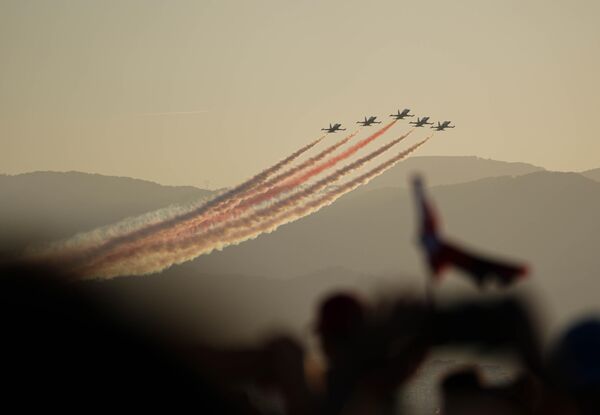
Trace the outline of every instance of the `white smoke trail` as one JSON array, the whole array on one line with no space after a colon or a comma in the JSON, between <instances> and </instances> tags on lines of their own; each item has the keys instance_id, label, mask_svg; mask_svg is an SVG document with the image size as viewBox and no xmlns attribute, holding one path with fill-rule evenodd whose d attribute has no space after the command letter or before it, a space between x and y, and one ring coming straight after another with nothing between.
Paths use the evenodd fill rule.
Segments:
<instances>
[{"instance_id":1,"label":"white smoke trail","mask_svg":"<svg viewBox=\"0 0 600 415\"><path fill-rule=\"evenodd\" d=\"M25 253L25 257L44 258L57 258L92 249L105 241L125 235L143 228L167 221L188 213L197 209L209 201L213 196L205 196L196 201L185 204L173 204L163 208L140 215L125 218L115 223L77 234L62 240L55 241L46 246L36 247L28 247Z\"/></svg>"},{"instance_id":2,"label":"white smoke trail","mask_svg":"<svg viewBox=\"0 0 600 415\"><path fill-rule=\"evenodd\" d=\"M70 260L77 257L81 262L90 257L100 255L130 240L136 240L155 233L163 229L169 229L177 224L202 215L206 212L219 206L237 195L251 190L265 181L323 140L327 135L323 135L316 140L306 145L274 165L266 169L232 189L223 192L207 201L203 200L186 206L175 205L135 217L128 218L115 224L78 234L68 239L52 243L47 247L29 249L25 254L26 257L34 259L48 259L57 261Z\"/></svg>"},{"instance_id":3,"label":"white smoke trail","mask_svg":"<svg viewBox=\"0 0 600 415\"><path fill-rule=\"evenodd\" d=\"M281 173L269 180L261 184L261 185L244 195L243 199L237 201L238 203L244 201L249 197L272 187L282 181L310 167L324 158L342 146L359 133L359 130L356 131L322 151L322 152L300 164ZM230 204L234 203L233 198Z\"/></svg>"},{"instance_id":4,"label":"white smoke trail","mask_svg":"<svg viewBox=\"0 0 600 415\"><path fill-rule=\"evenodd\" d=\"M186 222L184 226L189 228L188 224L195 226L195 230L201 227L211 226L232 216L239 216L249 209L262 203L271 201L281 194L292 192L315 176L332 168L337 164L347 159L385 133L398 121L394 119L367 137L361 140L341 153L334 156L319 164L317 163L357 134L360 129L316 156L296 167L282 173L275 178L252 189L226 201L210 212ZM183 236L178 234L175 236Z\"/></svg>"},{"instance_id":5,"label":"white smoke trail","mask_svg":"<svg viewBox=\"0 0 600 415\"><path fill-rule=\"evenodd\" d=\"M345 175L355 170L408 135L408 133L398 139L393 141L374 152L339 170L309 187L252 214L198 234L188 238L171 241L163 241L145 249L131 252L120 256L118 252L82 270L84 275L100 278L109 278L121 275L141 275L160 271L170 266L190 260L198 256L247 239L252 239L265 232L271 232L279 226L315 211L331 203L344 194L369 181L391 167L426 142L428 138L406 150L393 158L335 190L302 206L298 206L301 201L313 196L319 191L335 182Z\"/></svg>"},{"instance_id":6,"label":"white smoke trail","mask_svg":"<svg viewBox=\"0 0 600 415\"><path fill-rule=\"evenodd\" d=\"M313 177L333 167L340 162L344 161L382 135L392 127L398 120L393 120L369 136L356 143L344 151L313 167L307 171L294 176L280 184L251 198L243 203L240 207L245 207L257 204L268 200L280 194L289 192L295 190L298 186L303 184Z\"/></svg>"},{"instance_id":7,"label":"white smoke trail","mask_svg":"<svg viewBox=\"0 0 600 415\"><path fill-rule=\"evenodd\" d=\"M335 143L318 154L308 159L302 163L283 172L248 191L241 193L236 197L232 197L205 214L193 219L185 223L185 230L190 226L201 226L207 223L214 223L216 214L220 216L226 214L239 205L248 202L254 196L258 194L269 190L286 179L295 175L311 167L345 144L359 133L360 129L357 130Z\"/></svg>"}]
</instances>

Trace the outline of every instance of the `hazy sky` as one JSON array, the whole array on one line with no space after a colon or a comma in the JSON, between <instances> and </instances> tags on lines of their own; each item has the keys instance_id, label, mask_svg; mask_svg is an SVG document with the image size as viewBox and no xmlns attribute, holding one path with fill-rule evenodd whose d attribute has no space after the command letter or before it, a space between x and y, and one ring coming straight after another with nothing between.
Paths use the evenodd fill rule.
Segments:
<instances>
[{"instance_id":1,"label":"hazy sky","mask_svg":"<svg viewBox=\"0 0 600 415\"><path fill-rule=\"evenodd\" d=\"M600 1L484 1L480 0L359 2L355 1L123 1L0 0L0 173L18 173L39 170L75 170L148 179L162 183L221 186L234 184L320 135L319 129L333 121L351 124L366 114L385 116L404 106L435 120L451 119L457 126L452 132L437 135L419 155L472 155L510 161L525 161L556 170L581 170L600 167L600 140L598 114L600 107Z\"/></svg>"}]
</instances>

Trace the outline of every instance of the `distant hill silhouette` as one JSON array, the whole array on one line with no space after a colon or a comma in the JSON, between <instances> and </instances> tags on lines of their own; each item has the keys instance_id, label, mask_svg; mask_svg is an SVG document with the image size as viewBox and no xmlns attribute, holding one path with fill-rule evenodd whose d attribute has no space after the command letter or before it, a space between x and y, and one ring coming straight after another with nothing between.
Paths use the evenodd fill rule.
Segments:
<instances>
[{"instance_id":1,"label":"distant hill silhouette","mask_svg":"<svg viewBox=\"0 0 600 415\"><path fill-rule=\"evenodd\" d=\"M581 173L583 175L589 178L600 182L600 168L598 168L596 169L588 170Z\"/></svg>"},{"instance_id":2,"label":"distant hill silhouette","mask_svg":"<svg viewBox=\"0 0 600 415\"><path fill-rule=\"evenodd\" d=\"M553 311L559 319L593 308L598 302L600 258L597 254L600 238L597 216L600 211L600 184L575 173L540 172L514 178L510 177L489 178L462 184L435 187L430 190L438 208L443 214L443 229L449 236L483 252L524 260L531 264L533 271L531 282L549 297ZM280 228L277 232L197 259L194 263L200 272L214 274L219 273L289 278L314 273L329 267L343 267L359 275L374 276L402 276L398 283L420 285L422 281L424 270L415 242L414 201L405 189L378 189L350 195L316 214ZM449 278L461 284L462 280Z\"/></svg>"},{"instance_id":3,"label":"distant hill silhouette","mask_svg":"<svg viewBox=\"0 0 600 415\"><path fill-rule=\"evenodd\" d=\"M210 195L211 191L190 187L180 187L164 186L148 181L135 179L74 172L36 172L16 175L0 175L0 192L2 199L0 206L0 249L9 243L16 249L29 242L46 241L70 236L78 232L113 223L126 217L139 214L167 206L174 203L185 203Z\"/></svg>"},{"instance_id":4,"label":"distant hill silhouette","mask_svg":"<svg viewBox=\"0 0 600 415\"><path fill-rule=\"evenodd\" d=\"M217 334L227 339L254 338L270 327L289 327L299 332L306 329L316 302L329 290L348 287L378 293L389 293L388 287L411 286L419 289L423 286L424 273L419 253L414 244L413 206L410 196L404 189L381 189L348 197L314 215L283 227L276 232L170 269L158 275L117 279L96 284L119 298L126 308L141 310L153 309L161 315L169 315L172 324L201 319L203 327L220 325L215 316L222 316L226 330ZM596 307L600 284L597 275L600 264L596 248L600 242L600 234L594 231L594 217L600 208L600 184L575 174L542 172L516 178L495 178L457 185L435 187L431 191L444 215L444 228L451 238L466 241L469 246L491 254L496 253L525 260L532 265L533 273L525 287L536 287L547 298L559 325L572 316ZM471 288L460 278L449 276L442 287Z\"/></svg>"},{"instance_id":5,"label":"distant hill silhouette","mask_svg":"<svg viewBox=\"0 0 600 415\"><path fill-rule=\"evenodd\" d=\"M163 186L151 181L76 172L35 172L17 175L0 175L0 193L4 202L0 205L0 223L3 227L0 233L0 250L9 243L14 248L20 249L25 244L67 237L76 233L116 222L121 219L151 211L177 203L187 203L210 195L212 191L188 186ZM425 172L431 184L450 184L504 175L515 176L537 171L537 167L522 163L512 163L469 157L415 157L401 163L360 190L362 191L385 187L404 187L407 182L407 173L414 171Z\"/></svg>"},{"instance_id":6,"label":"distant hill silhouette","mask_svg":"<svg viewBox=\"0 0 600 415\"><path fill-rule=\"evenodd\" d=\"M411 195L405 187L411 170L404 164L381 176L395 186L378 185L351 193L318 213L282 227L278 231L170 269L158 275L124 278L89 285L113 298L130 313L150 316L151 325L158 321L187 325L193 331L197 320L216 321L218 315L227 322L218 328L224 338L262 335L269 326L290 327L306 334L313 305L326 291L342 286L386 292L386 287L409 285L419 288L423 287L424 269L415 241L414 205ZM488 166L455 176L461 158L421 158L408 160L416 170L423 172L428 183L437 176L438 184L430 189L436 205L443 215L443 229L450 237L482 251L528 261L533 267L532 280L521 285L525 288L534 286L549 302L552 314L559 322L598 305L600 257L597 253L600 237L597 218L600 211L600 184L579 174L541 171L526 173L532 166L467 158L475 165ZM136 214L207 195L207 191L193 188L173 188L136 180L71 173L36 173L30 175L0 176L0 193L9 196L0 208L0 235L4 243L18 236L19 243L63 237ZM449 277L441 290L471 289L463 279ZM484 174L503 170L508 175L488 177Z\"/></svg>"},{"instance_id":7,"label":"distant hill silhouette","mask_svg":"<svg viewBox=\"0 0 600 415\"><path fill-rule=\"evenodd\" d=\"M399 164L385 174L377 178L362 189L372 189L386 187L406 187L408 183L405 177L415 171L420 171L426 174L428 182L432 185L441 185L461 183L490 177L509 176L518 176L544 170L542 168L525 163L517 162L506 162L487 159L471 156L428 156L424 157L412 157Z\"/></svg>"}]
</instances>

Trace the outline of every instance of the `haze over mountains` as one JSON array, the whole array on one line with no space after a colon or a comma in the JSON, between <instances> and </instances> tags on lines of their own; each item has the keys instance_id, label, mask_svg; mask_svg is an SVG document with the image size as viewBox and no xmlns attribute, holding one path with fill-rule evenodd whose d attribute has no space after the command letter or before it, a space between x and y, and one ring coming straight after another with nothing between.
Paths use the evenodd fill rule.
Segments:
<instances>
[{"instance_id":1,"label":"haze over mountains","mask_svg":"<svg viewBox=\"0 0 600 415\"><path fill-rule=\"evenodd\" d=\"M384 187L405 187L409 185L408 177L415 172L422 172L426 173L428 185L443 185L461 183L490 177L507 176L517 176L543 170L542 168L525 163L517 162L505 162L469 156L456 157L436 156L427 156L423 157L411 157L399 164L393 169L375 179L362 189L372 189Z\"/></svg>"},{"instance_id":2,"label":"haze over mountains","mask_svg":"<svg viewBox=\"0 0 600 415\"><path fill-rule=\"evenodd\" d=\"M600 258L597 253L600 242L600 183L591 179L600 169L579 174L550 172L525 163L508 163L469 157L414 157L400 164L368 185L355 191L314 215L284 226L275 232L170 269L158 275L124 278L89 284L117 300L131 313L160 316L161 321L175 322L189 329L212 327L224 340L254 337L275 326L284 327L300 332L307 328L316 301L329 290L340 287L357 287L370 292L409 285L421 290L425 276L420 254L415 244L415 224L413 200L407 187L409 175L415 171L423 172L443 221L443 229L449 236L483 252L525 260L533 267L531 278L517 289L534 289L540 293L557 325L598 305ZM21 249L28 243L39 243L69 236L174 203L186 203L210 195L210 191L189 187L168 187L140 180L75 173L39 172L14 176L0 176L0 191L4 198L0 210L0 243L4 251ZM439 290L440 297L458 290L474 290L461 279L450 275Z\"/></svg>"}]
</instances>

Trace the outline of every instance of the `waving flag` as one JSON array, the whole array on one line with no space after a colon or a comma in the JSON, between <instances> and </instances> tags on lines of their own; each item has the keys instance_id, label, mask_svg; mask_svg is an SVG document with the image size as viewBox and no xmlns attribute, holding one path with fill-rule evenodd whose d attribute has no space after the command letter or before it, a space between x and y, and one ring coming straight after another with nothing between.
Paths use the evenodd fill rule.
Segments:
<instances>
[{"instance_id":1,"label":"waving flag","mask_svg":"<svg viewBox=\"0 0 600 415\"><path fill-rule=\"evenodd\" d=\"M434 277L440 277L445 268L451 266L460 269L481 288L489 281L495 281L504 286L509 285L517 279L527 274L527 266L492 259L473 253L445 240L439 236L439 222L432 205L426 197L422 181L418 176L412 181L421 224L419 237L430 271Z\"/></svg>"}]
</instances>

